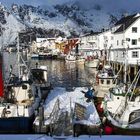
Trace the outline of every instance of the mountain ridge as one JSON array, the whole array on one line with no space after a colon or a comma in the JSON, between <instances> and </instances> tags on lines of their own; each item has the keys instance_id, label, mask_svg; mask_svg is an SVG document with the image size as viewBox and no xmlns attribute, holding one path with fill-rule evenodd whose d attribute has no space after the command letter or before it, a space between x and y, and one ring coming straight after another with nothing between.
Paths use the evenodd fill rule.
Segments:
<instances>
[{"instance_id":1,"label":"mountain ridge","mask_svg":"<svg viewBox=\"0 0 140 140\"><path fill-rule=\"evenodd\" d=\"M59 3L51 5L35 6L26 4L21 4L21 5L14 3L11 4L9 8L7 8L1 4L0 9L0 22L1 22L0 26L1 28L0 33L4 35L5 38L4 44L7 44L12 42L16 40L16 35L13 35L13 40L12 37L10 42L8 42L8 34L12 33L13 32L19 32L22 30L34 30L36 33L41 34L47 36L49 33L49 36L54 37L61 36L72 37L76 37L87 32L93 31L94 32L102 30L102 28L109 28L121 17L123 13L127 13L127 8L122 9L122 7L118 8L117 6L118 10L117 12L107 10L107 4L103 3L103 1L104 0L100 0L101 4L98 0L94 0L94 3L92 4L93 0L89 1L90 0L87 0L88 6L83 0L79 1L74 0L70 1L67 0L67 1L60 4ZM134 11L130 9L129 13L134 13ZM108 0L106 1L110 1L112 0Z\"/></svg>"}]
</instances>

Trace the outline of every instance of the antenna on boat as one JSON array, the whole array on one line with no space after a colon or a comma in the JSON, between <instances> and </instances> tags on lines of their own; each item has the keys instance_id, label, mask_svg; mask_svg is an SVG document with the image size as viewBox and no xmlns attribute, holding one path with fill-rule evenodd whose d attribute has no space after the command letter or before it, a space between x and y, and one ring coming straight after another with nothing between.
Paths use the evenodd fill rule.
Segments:
<instances>
[{"instance_id":1,"label":"antenna on boat","mask_svg":"<svg viewBox=\"0 0 140 140\"><path fill-rule=\"evenodd\" d=\"M18 35L17 36L18 77L20 79L23 78L24 73L25 74L24 72L25 72L25 68L27 71L26 71L27 72L29 73L29 70L27 64L25 63L25 61L22 56L20 51L20 44L19 44L19 40L20 38L19 38L19 34L21 34L18 32ZM27 77L24 77L24 78L26 78L27 81ZM27 73L26 74L27 74Z\"/></svg>"},{"instance_id":2,"label":"antenna on boat","mask_svg":"<svg viewBox=\"0 0 140 140\"><path fill-rule=\"evenodd\" d=\"M19 45L19 33L18 31L17 40L17 50L18 62L18 74L19 80L21 78L20 69L20 58Z\"/></svg>"}]
</instances>

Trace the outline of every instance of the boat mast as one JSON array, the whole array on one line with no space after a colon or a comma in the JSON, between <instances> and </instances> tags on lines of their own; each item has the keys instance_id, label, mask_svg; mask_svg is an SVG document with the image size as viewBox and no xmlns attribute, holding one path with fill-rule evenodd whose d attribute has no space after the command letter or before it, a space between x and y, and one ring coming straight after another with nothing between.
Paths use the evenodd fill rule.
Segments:
<instances>
[{"instance_id":1,"label":"boat mast","mask_svg":"<svg viewBox=\"0 0 140 140\"><path fill-rule=\"evenodd\" d=\"M20 38L19 39L20 35L19 37L20 33L21 32L18 32L17 41L17 49L18 63L18 78L21 79L22 77L22 81L24 77L24 80L28 80L27 73L29 73L29 69L20 51L20 46L19 42Z\"/></svg>"},{"instance_id":2,"label":"boat mast","mask_svg":"<svg viewBox=\"0 0 140 140\"><path fill-rule=\"evenodd\" d=\"M21 76L21 74L20 71L21 73L20 68L20 57L19 44L19 34L18 32L17 39L17 51L18 63L18 77L20 80Z\"/></svg>"}]
</instances>

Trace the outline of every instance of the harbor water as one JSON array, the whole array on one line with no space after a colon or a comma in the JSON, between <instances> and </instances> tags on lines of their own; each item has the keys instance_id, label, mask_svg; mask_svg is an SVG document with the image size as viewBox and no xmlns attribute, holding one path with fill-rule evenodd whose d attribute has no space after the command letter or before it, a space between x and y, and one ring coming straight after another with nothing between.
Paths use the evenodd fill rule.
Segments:
<instances>
[{"instance_id":1,"label":"harbor water","mask_svg":"<svg viewBox=\"0 0 140 140\"><path fill-rule=\"evenodd\" d=\"M63 60L37 60L33 59L35 60L29 60L30 64L31 67L35 67L36 64L40 65L44 65L48 67L48 79L51 83L53 87L65 87L65 88L70 90L73 87L87 87L92 85L95 79L95 76L94 69L88 69L84 67L84 64L71 63L67 63ZM17 57L16 53L11 53L3 52L4 70L4 77L7 78L8 78L10 72L11 66L12 68L12 74L13 72L16 76L18 73L18 68L17 70L18 62L17 64L18 55Z\"/></svg>"}]
</instances>

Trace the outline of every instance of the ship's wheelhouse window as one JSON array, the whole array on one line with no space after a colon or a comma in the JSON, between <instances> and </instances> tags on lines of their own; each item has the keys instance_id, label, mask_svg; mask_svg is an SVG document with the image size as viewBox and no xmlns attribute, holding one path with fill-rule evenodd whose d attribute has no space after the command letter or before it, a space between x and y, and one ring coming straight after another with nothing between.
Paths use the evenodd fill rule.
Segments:
<instances>
[{"instance_id":1,"label":"ship's wheelhouse window","mask_svg":"<svg viewBox=\"0 0 140 140\"><path fill-rule=\"evenodd\" d=\"M132 51L132 58L138 58L139 57L138 52L139 51Z\"/></svg>"},{"instance_id":2,"label":"ship's wheelhouse window","mask_svg":"<svg viewBox=\"0 0 140 140\"><path fill-rule=\"evenodd\" d=\"M137 33L137 27L132 27L132 33Z\"/></svg>"},{"instance_id":3,"label":"ship's wheelhouse window","mask_svg":"<svg viewBox=\"0 0 140 140\"><path fill-rule=\"evenodd\" d=\"M101 80L101 84L104 84L104 80Z\"/></svg>"},{"instance_id":4,"label":"ship's wheelhouse window","mask_svg":"<svg viewBox=\"0 0 140 140\"><path fill-rule=\"evenodd\" d=\"M136 39L132 39L132 45L137 45L137 40Z\"/></svg>"},{"instance_id":5,"label":"ship's wheelhouse window","mask_svg":"<svg viewBox=\"0 0 140 140\"><path fill-rule=\"evenodd\" d=\"M22 85L22 89L25 90L27 89L27 85Z\"/></svg>"},{"instance_id":6,"label":"ship's wheelhouse window","mask_svg":"<svg viewBox=\"0 0 140 140\"><path fill-rule=\"evenodd\" d=\"M107 80L107 85L111 84L110 83L110 80Z\"/></svg>"}]
</instances>

